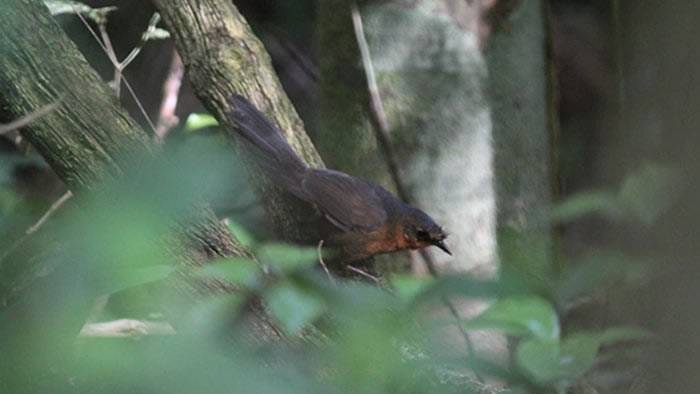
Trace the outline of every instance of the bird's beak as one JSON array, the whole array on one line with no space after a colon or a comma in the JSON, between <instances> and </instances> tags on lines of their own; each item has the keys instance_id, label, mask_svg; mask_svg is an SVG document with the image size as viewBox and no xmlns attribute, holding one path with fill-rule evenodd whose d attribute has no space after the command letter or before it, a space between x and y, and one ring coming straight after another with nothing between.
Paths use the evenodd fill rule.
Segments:
<instances>
[{"instance_id":1,"label":"bird's beak","mask_svg":"<svg viewBox=\"0 0 700 394\"><path fill-rule=\"evenodd\" d=\"M442 241L437 241L433 242L433 245L439 248L449 255L451 256L452 254L445 244L444 241L440 240Z\"/></svg>"}]
</instances>

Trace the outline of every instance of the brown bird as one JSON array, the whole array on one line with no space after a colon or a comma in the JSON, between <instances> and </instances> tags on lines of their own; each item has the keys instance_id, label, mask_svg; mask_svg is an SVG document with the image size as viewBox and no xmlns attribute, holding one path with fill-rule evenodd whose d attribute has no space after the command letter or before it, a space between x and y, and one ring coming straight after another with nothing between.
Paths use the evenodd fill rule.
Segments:
<instances>
[{"instance_id":1,"label":"brown bird","mask_svg":"<svg viewBox=\"0 0 700 394\"><path fill-rule=\"evenodd\" d=\"M359 260L378 254L407 249L418 249L430 246L436 246L451 255L444 241L447 235L439 225L426 213L403 202L379 185L338 171L310 168L299 158L276 127L244 97L234 94L230 99L233 110L227 114L245 143L254 146L250 150L267 176L280 187L294 196L313 206L327 224L328 233L321 236L326 245L336 248L346 261Z\"/></svg>"}]
</instances>

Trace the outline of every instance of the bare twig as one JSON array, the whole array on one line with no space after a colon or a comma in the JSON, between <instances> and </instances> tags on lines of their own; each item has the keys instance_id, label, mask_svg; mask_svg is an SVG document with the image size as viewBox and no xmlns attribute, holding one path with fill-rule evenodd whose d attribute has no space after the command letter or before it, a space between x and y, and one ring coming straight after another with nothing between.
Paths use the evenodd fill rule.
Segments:
<instances>
[{"instance_id":1,"label":"bare twig","mask_svg":"<svg viewBox=\"0 0 700 394\"><path fill-rule=\"evenodd\" d=\"M113 321L97 323L89 323L84 325L79 333L79 337L84 338L105 338L134 337L160 335L173 335L177 333L171 325L166 322L145 321L129 319L121 319Z\"/></svg>"},{"instance_id":2,"label":"bare twig","mask_svg":"<svg viewBox=\"0 0 700 394\"><path fill-rule=\"evenodd\" d=\"M104 34L106 38L105 42L103 42L81 13L76 9L75 13L92 36L111 61L115 70L120 76L113 81L113 83L119 83L114 89L119 98L120 88L122 80L129 93L143 117L154 134L156 133L155 127L142 104L135 93L131 85L125 77L121 74L122 66L117 60L116 55L107 34L105 29ZM103 26L104 23L99 23L98 26Z\"/></svg>"},{"instance_id":3,"label":"bare twig","mask_svg":"<svg viewBox=\"0 0 700 394\"><path fill-rule=\"evenodd\" d=\"M370 279L376 283L381 285L381 280L377 277L372 275L365 271L353 266L349 265L347 267L348 271L349 270Z\"/></svg>"},{"instance_id":4,"label":"bare twig","mask_svg":"<svg viewBox=\"0 0 700 394\"><path fill-rule=\"evenodd\" d=\"M36 120L46 115L56 109L60 103L61 99L51 104L45 106L16 120L6 124L0 124L0 135L17 130L21 128L26 126Z\"/></svg>"},{"instance_id":5,"label":"bare twig","mask_svg":"<svg viewBox=\"0 0 700 394\"><path fill-rule=\"evenodd\" d=\"M121 98L121 88L122 70L119 64L119 62L116 56L116 53L112 44L109 36L106 29L106 18L98 24L98 29L108 57L111 62L114 66L114 76L111 85L114 90L117 97Z\"/></svg>"},{"instance_id":6,"label":"bare twig","mask_svg":"<svg viewBox=\"0 0 700 394\"><path fill-rule=\"evenodd\" d=\"M143 48L151 36L157 29L157 25L160 21L160 14L156 12L151 17L148 25L146 31L142 34L140 43L135 47L131 51L119 64L120 68L122 71L136 58Z\"/></svg>"},{"instance_id":7,"label":"bare twig","mask_svg":"<svg viewBox=\"0 0 700 394\"><path fill-rule=\"evenodd\" d=\"M389 142L389 135L390 129L388 119L385 112L378 86L370 53L369 48L364 32L362 18L356 3L353 3L351 10L354 30L359 48L366 77L370 99L370 117L377 140L386 158L389 171L399 197L405 201L410 201L408 193L400 179L398 162Z\"/></svg>"},{"instance_id":8,"label":"bare twig","mask_svg":"<svg viewBox=\"0 0 700 394\"><path fill-rule=\"evenodd\" d=\"M55 213L64 203L70 199L73 195L71 191L67 191L66 193L62 195L59 199L52 204L49 208L35 224L31 226L26 230L25 235L30 235L34 233Z\"/></svg>"},{"instance_id":9,"label":"bare twig","mask_svg":"<svg viewBox=\"0 0 700 394\"><path fill-rule=\"evenodd\" d=\"M167 133L178 124L179 120L176 114L179 93L184 72L184 67L180 57L175 49L173 49L173 55L168 75L163 87L163 97L159 112L159 117L155 132L156 139L162 141Z\"/></svg>"},{"instance_id":10,"label":"bare twig","mask_svg":"<svg viewBox=\"0 0 700 394\"><path fill-rule=\"evenodd\" d=\"M371 119L377 140L387 160L388 167L398 195L402 199L408 203L412 200L399 175L399 169L398 162L389 142L389 134L390 130L387 116L385 112L372 62L368 44L364 32L362 18L356 3L352 3L351 10L353 25L365 72L370 97ZM460 324L461 318L456 307L447 297L442 297L441 300L456 321L456 325L465 342L469 356L473 359L475 351L472 341L465 329ZM420 253L431 276L438 277L439 275L434 262L426 250L421 250ZM485 380L474 370L475 377L481 382Z\"/></svg>"},{"instance_id":11,"label":"bare twig","mask_svg":"<svg viewBox=\"0 0 700 394\"><path fill-rule=\"evenodd\" d=\"M16 241L9 247L4 250L0 256L0 264L28 239L34 233L40 229L56 211L68 201L72 196L72 192L68 191L51 205L47 211L41 216L37 222L36 222L25 231L25 234Z\"/></svg>"},{"instance_id":12,"label":"bare twig","mask_svg":"<svg viewBox=\"0 0 700 394\"><path fill-rule=\"evenodd\" d=\"M337 284L334 278L327 267L324 261L322 253L322 249L324 242L324 240L320 240L320 241L317 247L317 251L319 263L320 264L327 275L330 281L333 285L337 285Z\"/></svg>"}]
</instances>

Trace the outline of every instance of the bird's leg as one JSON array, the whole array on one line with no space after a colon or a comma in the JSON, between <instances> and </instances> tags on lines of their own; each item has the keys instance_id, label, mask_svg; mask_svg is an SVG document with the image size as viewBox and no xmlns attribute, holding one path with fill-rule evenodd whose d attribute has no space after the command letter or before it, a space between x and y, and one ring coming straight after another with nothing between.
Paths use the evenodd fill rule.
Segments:
<instances>
[{"instance_id":1,"label":"bird's leg","mask_svg":"<svg viewBox=\"0 0 700 394\"><path fill-rule=\"evenodd\" d=\"M333 285L337 285L337 284L334 278L330 272L324 261L322 253L322 248L324 243L324 239L320 240L317 247L317 251L319 263L327 275L330 281Z\"/></svg>"}]
</instances>

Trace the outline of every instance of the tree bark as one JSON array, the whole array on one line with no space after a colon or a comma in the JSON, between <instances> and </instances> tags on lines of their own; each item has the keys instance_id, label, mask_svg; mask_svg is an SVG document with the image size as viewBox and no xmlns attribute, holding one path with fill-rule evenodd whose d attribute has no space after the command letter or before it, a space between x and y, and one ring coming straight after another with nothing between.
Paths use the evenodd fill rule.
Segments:
<instances>
[{"instance_id":1,"label":"tree bark","mask_svg":"<svg viewBox=\"0 0 700 394\"><path fill-rule=\"evenodd\" d=\"M154 150L149 137L119 106L114 94L89 65L76 47L61 30L40 0L7 0L0 13L0 74L1 98L5 116L19 117L50 103L59 102L58 109L21 130L23 136L32 143L71 190L78 196L99 192L106 182L124 176L127 168L149 163L154 156ZM191 223L173 223L182 236L171 252L176 261L187 265L200 264L212 257L243 254L243 248L236 244L225 226L221 225L207 207L193 207L196 219ZM4 306L28 296L38 282L57 267L18 266L18 261L8 258L0 262L0 299ZM202 291L202 283L186 283L189 279L183 279L180 284L184 289Z\"/></svg>"},{"instance_id":2,"label":"tree bark","mask_svg":"<svg viewBox=\"0 0 700 394\"><path fill-rule=\"evenodd\" d=\"M356 162L341 159L337 164L341 169L355 172L394 188L392 177L398 178L409 202L427 211L451 233L448 243L456 258L437 253L432 256L441 268L462 271L477 269L494 273L494 200L492 182L489 109L484 98L485 65L476 44L476 35L470 28L469 15L476 13L464 3L448 1L406 1L364 2L361 10L373 65L378 79L379 94L386 110L389 125L388 142L391 158L377 147L376 131L371 130L367 86L363 70L352 71L361 64L348 6L339 1L323 2L320 7L319 35L322 77L321 129L328 128L328 134L320 134L319 146L326 147L327 151L340 150L359 154L363 159ZM330 132L341 132L349 136L339 145ZM393 161L397 169L396 174L387 175L389 161ZM378 159L383 165L373 165ZM342 61L334 60L338 54Z\"/></svg>"},{"instance_id":3,"label":"tree bark","mask_svg":"<svg viewBox=\"0 0 700 394\"><path fill-rule=\"evenodd\" d=\"M396 186L390 175L386 160L378 145L371 121L369 93L351 17L351 2L344 0L329 0L318 2L319 13L317 27L320 73L320 93L316 145L330 167L340 169L346 172L381 184L391 190L396 190Z\"/></svg>"},{"instance_id":4,"label":"tree bark","mask_svg":"<svg viewBox=\"0 0 700 394\"><path fill-rule=\"evenodd\" d=\"M490 74L489 91L492 103L495 177L496 181L498 216L497 220L499 256L504 266L520 265L519 271L525 273L536 281L546 281L554 269L550 228L537 220L550 208L553 197L552 140L554 123L551 117L555 110L550 99L550 60L547 54L547 37L544 0L517 1L517 6L509 13L500 17L500 25L494 27L486 52L486 57Z\"/></svg>"},{"instance_id":5,"label":"tree bark","mask_svg":"<svg viewBox=\"0 0 700 394\"><path fill-rule=\"evenodd\" d=\"M262 45L231 1L217 0L154 0L155 4L172 34L196 94L207 108L227 126L225 130L227 138L235 145L237 136L233 124L229 124L225 114L231 108L228 99L234 92L247 97L277 125L299 156L311 166L323 166L323 162L305 132L303 124L283 90L271 64L269 56ZM272 184L257 176L253 166L250 172L277 234L282 239L294 241L308 241L314 231L304 224L304 219L309 216L308 208L291 199Z\"/></svg>"}]
</instances>

